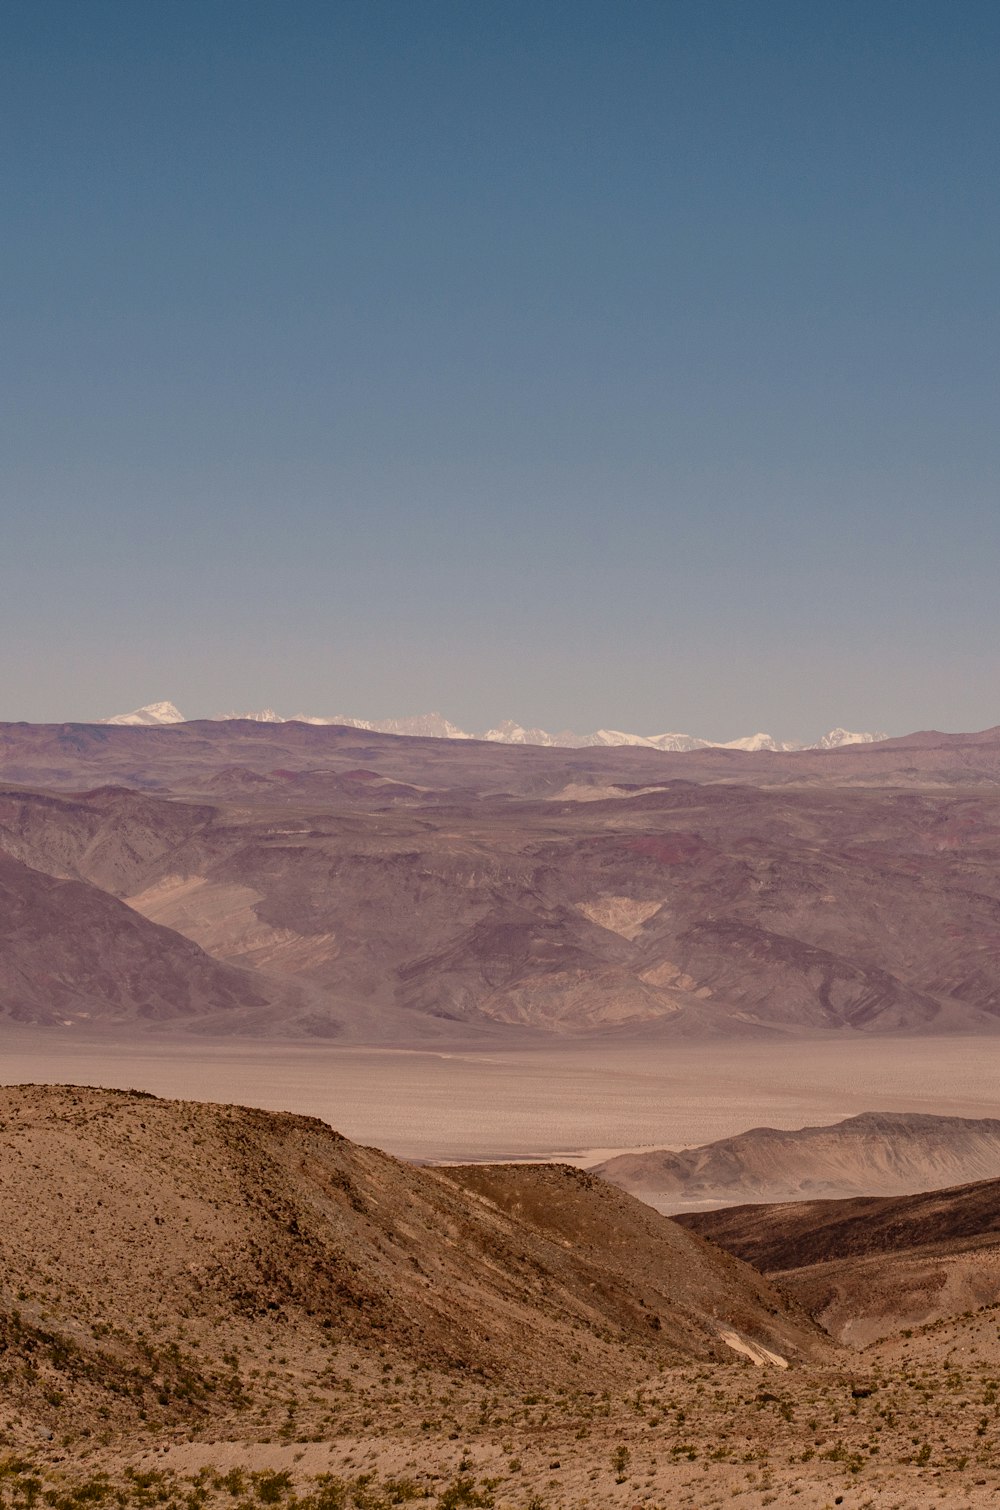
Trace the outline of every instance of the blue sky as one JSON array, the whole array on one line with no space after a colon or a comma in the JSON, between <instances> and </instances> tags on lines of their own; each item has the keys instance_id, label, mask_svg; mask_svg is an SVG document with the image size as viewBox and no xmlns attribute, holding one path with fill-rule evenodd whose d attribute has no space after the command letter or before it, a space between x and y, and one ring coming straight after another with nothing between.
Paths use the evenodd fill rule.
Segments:
<instances>
[{"instance_id":1,"label":"blue sky","mask_svg":"<svg viewBox=\"0 0 1000 1510\"><path fill-rule=\"evenodd\" d=\"M234 706L380 717L438 708L472 729L506 716L554 727L680 728L723 739L760 727L796 739L830 726L974 728L1000 722L1000 383L1000 9L981 3L790 4L678 0L475 0L202 0L138 6L128 0L7 0L0 23L0 151L4 212L0 262L0 718L89 718L170 696L191 716Z\"/></svg>"}]
</instances>

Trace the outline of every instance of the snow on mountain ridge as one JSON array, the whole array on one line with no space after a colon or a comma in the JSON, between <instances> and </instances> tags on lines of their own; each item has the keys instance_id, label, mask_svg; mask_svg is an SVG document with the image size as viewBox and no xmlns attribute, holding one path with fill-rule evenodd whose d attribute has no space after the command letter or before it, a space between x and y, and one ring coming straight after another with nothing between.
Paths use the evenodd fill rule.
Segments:
<instances>
[{"instance_id":1,"label":"snow on mountain ridge","mask_svg":"<svg viewBox=\"0 0 1000 1510\"><path fill-rule=\"evenodd\" d=\"M805 747L793 744L777 742L771 735L761 732L722 744L715 747L755 753L763 751L778 752L789 751Z\"/></svg>"},{"instance_id":2,"label":"snow on mountain ridge","mask_svg":"<svg viewBox=\"0 0 1000 1510\"><path fill-rule=\"evenodd\" d=\"M849 731L840 726L831 730L822 737L813 748L820 749L829 749L840 748L850 745L873 743L882 741L890 737L887 733L883 732L866 733Z\"/></svg>"},{"instance_id":3,"label":"snow on mountain ridge","mask_svg":"<svg viewBox=\"0 0 1000 1510\"><path fill-rule=\"evenodd\" d=\"M512 744L528 744L552 747L560 743L560 736L554 736L539 728L527 729L511 720L507 720L484 733L481 737L484 741Z\"/></svg>"},{"instance_id":4,"label":"snow on mountain ridge","mask_svg":"<svg viewBox=\"0 0 1000 1510\"><path fill-rule=\"evenodd\" d=\"M228 712L214 715L213 721L247 721L267 723L283 723L287 721L280 715L270 708L245 712Z\"/></svg>"},{"instance_id":5,"label":"snow on mountain ridge","mask_svg":"<svg viewBox=\"0 0 1000 1510\"><path fill-rule=\"evenodd\" d=\"M172 702L162 701L146 705L129 713L116 715L102 721L107 725L132 726L165 726L185 722L184 716Z\"/></svg>"},{"instance_id":6,"label":"snow on mountain ridge","mask_svg":"<svg viewBox=\"0 0 1000 1510\"><path fill-rule=\"evenodd\" d=\"M674 732L669 732L649 737L649 742L658 749L665 752L684 752L711 747L710 742L695 736Z\"/></svg>"},{"instance_id":7,"label":"snow on mountain ridge","mask_svg":"<svg viewBox=\"0 0 1000 1510\"><path fill-rule=\"evenodd\" d=\"M540 728L526 728L509 719L481 734L468 734L437 712L396 719L369 721L342 715L319 717L301 714L287 720L270 708L255 711L217 714L214 721L245 720L266 723L299 722L317 726L339 725L365 731L397 735L462 740L477 739L497 743L567 748L636 746L674 753L711 748L747 752L789 752L799 750L831 750L853 745L878 742L890 737L882 732L855 732L836 726L813 744L805 745L778 741L763 731L724 743L675 732L646 736L605 728L583 736L566 730L554 735ZM181 723L187 720L173 703L162 701L100 721L106 724L156 727Z\"/></svg>"}]
</instances>

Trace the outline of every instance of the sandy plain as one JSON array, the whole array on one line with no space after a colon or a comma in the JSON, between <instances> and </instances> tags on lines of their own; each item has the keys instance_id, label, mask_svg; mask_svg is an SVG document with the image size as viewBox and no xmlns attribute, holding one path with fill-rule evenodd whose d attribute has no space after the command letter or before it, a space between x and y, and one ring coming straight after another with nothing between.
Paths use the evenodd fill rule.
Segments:
<instances>
[{"instance_id":1,"label":"sandy plain","mask_svg":"<svg viewBox=\"0 0 1000 1510\"><path fill-rule=\"evenodd\" d=\"M148 1039L140 1045L107 1037L69 1038L52 1032L5 1027L0 1043L0 1084L59 1083L142 1089L165 1097L233 1103L318 1116L352 1139L412 1160L457 1161L558 1158L581 1165L629 1149L693 1146L764 1124L788 1129L835 1121L866 1110L907 1110L976 1117L997 1115L1000 1107L1000 1040L993 1038L821 1038L747 1042L564 1044L512 1051L412 1051L270 1042Z\"/></svg>"}]
</instances>

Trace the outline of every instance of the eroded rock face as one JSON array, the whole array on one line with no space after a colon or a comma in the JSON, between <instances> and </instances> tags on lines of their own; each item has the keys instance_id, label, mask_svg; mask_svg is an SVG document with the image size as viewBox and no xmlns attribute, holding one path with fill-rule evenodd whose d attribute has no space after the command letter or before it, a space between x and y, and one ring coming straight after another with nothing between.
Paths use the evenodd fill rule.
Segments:
<instances>
[{"instance_id":1,"label":"eroded rock face","mask_svg":"<svg viewBox=\"0 0 1000 1510\"><path fill-rule=\"evenodd\" d=\"M915 1326L996 1305L1000 1297L1000 1180L992 1180L898 1197L877 1197L741 1206L681 1216L676 1220L779 1279L836 1338L860 1346Z\"/></svg>"},{"instance_id":2,"label":"eroded rock face","mask_svg":"<svg viewBox=\"0 0 1000 1510\"><path fill-rule=\"evenodd\" d=\"M200 1023L230 1013L279 1012L291 1002L273 983L222 963L173 930L157 926L99 888L71 879L58 879L35 870L0 852L0 999L5 1015L16 1022L83 1027L122 1024Z\"/></svg>"},{"instance_id":3,"label":"eroded rock face","mask_svg":"<svg viewBox=\"0 0 1000 1510\"><path fill-rule=\"evenodd\" d=\"M164 727L0 726L0 769L37 785L0 790L0 850L35 873L77 884L80 916L110 895L176 937L175 968L203 977L174 984L185 1022L203 1016L221 1031L317 1032L391 1043L459 1033L488 1042L607 1031L661 1035L995 1031L1000 1024L1000 951L992 946L1000 913L1000 801L994 780L1000 744L995 737L921 739L798 754L616 749L574 751L381 736L363 730L235 722ZM0 1011L48 1012L54 1003L30 982L46 968L26 947L46 934L26 921L46 890L24 873L7 872L24 926L12 976L0 988ZM78 980L68 951L57 991L66 1016L96 1011L84 939ZM135 1017L121 949L108 951L107 1000ZM189 943L245 977L207 988L208 970ZM166 936L132 931L133 948L158 954ZM569 790L610 796L567 802Z\"/></svg>"}]
</instances>

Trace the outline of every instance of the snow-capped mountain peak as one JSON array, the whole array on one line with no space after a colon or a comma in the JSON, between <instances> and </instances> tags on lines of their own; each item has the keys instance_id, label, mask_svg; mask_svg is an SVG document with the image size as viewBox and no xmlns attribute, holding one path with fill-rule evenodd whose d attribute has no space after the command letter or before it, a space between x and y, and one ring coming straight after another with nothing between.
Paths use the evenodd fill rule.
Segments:
<instances>
[{"instance_id":1,"label":"snow-capped mountain peak","mask_svg":"<svg viewBox=\"0 0 1000 1510\"><path fill-rule=\"evenodd\" d=\"M110 717L101 722L110 725L139 726L164 726L186 722L184 716L172 702L161 701L146 705L131 712Z\"/></svg>"},{"instance_id":2,"label":"snow-capped mountain peak","mask_svg":"<svg viewBox=\"0 0 1000 1510\"><path fill-rule=\"evenodd\" d=\"M879 742L888 738L888 734L881 732L858 732L850 731L838 726L822 736L813 748L820 749L833 749L851 745L864 744Z\"/></svg>"},{"instance_id":3,"label":"snow-capped mountain peak","mask_svg":"<svg viewBox=\"0 0 1000 1510\"><path fill-rule=\"evenodd\" d=\"M596 746L613 747L632 746L651 747L651 741L644 736L635 735L622 731L602 728L597 730L592 736L587 736L585 742Z\"/></svg>"},{"instance_id":4,"label":"snow-capped mountain peak","mask_svg":"<svg viewBox=\"0 0 1000 1510\"><path fill-rule=\"evenodd\" d=\"M770 751L775 752L784 751L796 748L796 746L778 742L769 734L761 732L732 741L726 742L718 747L722 748L752 752Z\"/></svg>"},{"instance_id":5,"label":"snow-capped mountain peak","mask_svg":"<svg viewBox=\"0 0 1000 1510\"><path fill-rule=\"evenodd\" d=\"M660 750L666 752L686 752L710 747L710 742L701 738L682 733L672 732L649 736L648 742Z\"/></svg>"},{"instance_id":6,"label":"snow-capped mountain peak","mask_svg":"<svg viewBox=\"0 0 1000 1510\"><path fill-rule=\"evenodd\" d=\"M551 747L560 743L559 739L539 728L526 729L512 720L505 720L479 737L486 741L510 744L525 744L547 746Z\"/></svg>"},{"instance_id":7,"label":"snow-capped mountain peak","mask_svg":"<svg viewBox=\"0 0 1000 1510\"><path fill-rule=\"evenodd\" d=\"M885 733L857 732L836 726L811 745L780 742L763 731L727 742L717 742L676 731L647 736L604 727L584 736L565 730L553 735L539 727L525 727L512 720L504 720L480 735L467 733L438 712L383 720L366 720L344 715L322 717L300 714L287 721L270 707L255 711L216 714L217 721L246 720L263 723L299 722L317 726L338 725L362 731L416 737L462 740L478 739L496 743L566 748L634 746L672 753L711 749L721 749L751 753L838 749L848 746L877 742L888 737ZM185 722L184 716L172 702L159 702L103 720L105 724L160 726Z\"/></svg>"},{"instance_id":8,"label":"snow-capped mountain peak","mask_svg":"<svg viewBox=\"0 0 1000 1510\"><path fill-rule=\"evenodd\" d=\"M260 710L243 712L228 712L214 715L213 721L249 721L265 723L282 723L288 721L269 707Z\"/></svg>"}]
</instances>

